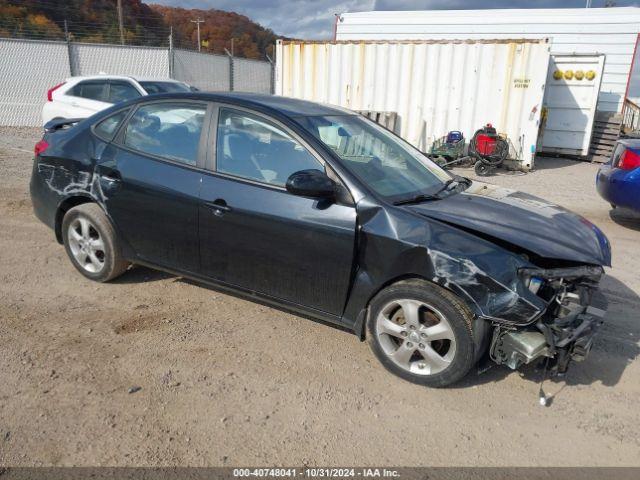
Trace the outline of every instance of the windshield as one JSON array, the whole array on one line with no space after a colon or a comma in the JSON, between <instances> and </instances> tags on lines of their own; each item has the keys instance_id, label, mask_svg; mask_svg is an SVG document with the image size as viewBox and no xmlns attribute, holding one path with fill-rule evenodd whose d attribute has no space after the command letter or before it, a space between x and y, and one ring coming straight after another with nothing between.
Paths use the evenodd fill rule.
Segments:
<instances>
[{"instance_id":1,"label":"windshield","mask_svg":"<svg viewBox=\"0 0 640 480\"><path fill-rule=\"evenodd\" d=\"M190 88L186 84L175 82L149 81L143 81L139 83L149 95L155 94L166 93L173 93L190 92Z\"/></svg>"},{"instance_id":2,"label":"windshield","mask_svg":"<svg viewBox=\"0 0 640 480\"><path fill-rule=\"evenodd\" d=\"M398 137L375 123L359 115L339 115L335 116L313 116L298 118L299 122L320 141L334 151L343 161L344 165L362 181L378 194L393 202L423 194L431 194L441 189L444 183L452 177L425 156Z\"/></svg>"}]
</instances>

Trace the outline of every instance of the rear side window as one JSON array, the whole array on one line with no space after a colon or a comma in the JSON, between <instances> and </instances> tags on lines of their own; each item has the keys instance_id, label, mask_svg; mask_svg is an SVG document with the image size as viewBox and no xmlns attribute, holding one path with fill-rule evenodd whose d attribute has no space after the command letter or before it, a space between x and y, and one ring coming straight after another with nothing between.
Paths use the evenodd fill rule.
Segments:
<instances>
[{"instance_id":1,"label":"rear side window","mask_svg":"<svg viewBox=\"0 0 640 480\"><path fill-rule=\"evenodd\" d=\"M117 113L108 117L100 122L95 126L95 132L98 136L107 141L111 141L113 138L119 125L125 117L128 111L126 110Z\"/></svg>"},{"instance_id":2,"label":"rear side window","mask_svg":"<svg viewBox=\"0 0 640 480\"><path fill-rule=\"evenodd\" d=\"M89 82L80 82L71 89L70 95L87 99L105 102L107 101L106 97L107 83L99 81L93 81Z\"/></svg>"},{"instance_id":3,"label":"rear side window","mask_svg":"<svg viewBox=\"0 0 640 480\"><path fill-rule=\"evenodd\" d=\"M140 97L142 96L134 86L128 83L124 82L113 82L110 84L109 95L109 103L117 103Z\"/></svg>"},{"instance_id":4,"label":"rear side window","mask_svg":"<svg viewBox=\"0 0 640 480\"><path fill-rule=\"evenodd\" d=\"M197 162L197 153L204 119L206 111L206 105L167 103L166 102L141 106L130 119L125 130L124 145L139 151L187 164L195 166Z\"/></svg>"}]
</instances>

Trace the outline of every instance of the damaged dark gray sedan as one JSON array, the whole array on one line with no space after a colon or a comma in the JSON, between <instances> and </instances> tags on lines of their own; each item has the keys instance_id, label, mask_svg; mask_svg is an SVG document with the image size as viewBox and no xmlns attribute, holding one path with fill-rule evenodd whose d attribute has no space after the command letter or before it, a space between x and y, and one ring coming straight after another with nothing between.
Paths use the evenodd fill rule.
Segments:
<instances>
[{"instance_id":1,"label":"damaged dark gray sedan","mask_svg":"<svg viewBox=\"0 0 640 480\"><path fill-rule=\"evenodd\" d=\"M89 279L106 282L124 273L134 263L171 272L343 327L369 342L375 355L388 370L410 381L429 386L446 386L463 378L483 357L514 369L544 359L554 371L564 372L572 360L582 360L588 353L607 306L597 286L612 256L604 233L586 219L536 197L455 176L445 172L409 144L373 122L350 111L282 97L256 95L187 93L148 97L120 104L82 121L58 120L46 124L44 137L37 145L30 190L36 215L54 231L76 269Z\"/></svg>"}]
</instances>

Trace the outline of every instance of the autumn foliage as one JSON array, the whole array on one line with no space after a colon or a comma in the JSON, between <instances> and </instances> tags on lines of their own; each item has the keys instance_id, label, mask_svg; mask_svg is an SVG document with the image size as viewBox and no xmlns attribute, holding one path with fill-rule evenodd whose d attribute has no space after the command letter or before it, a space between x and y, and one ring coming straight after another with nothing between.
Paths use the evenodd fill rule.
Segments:
<instances>
[{"instance_id":1,"label":"autumn foliage","mask_svg":"<svg viewBox=\"0 0 640 480\"><path fill-rule=\"evenodd\" d=\"M197 33L196 24L190 21L199 18L205 21L200 24L201 50L206 52L221 53L226 49L241 57L260 59L271 53L277 36L269 29L264 28L243 15L219 10L193 10L155 5L149 5L138 0L122 0L123 9L124 39L125 44L157 46L168 46L170 31L175 46L180 48L197 49ZM121 39L115 0L0 0L0 37L60 40L67 38L74 41L105 43L120 43Z\"/></svg>"},{"instance_id":2,"label":"autumn foliage","mask_svg":"<svg viewBox=\"0 0 640 480\"><path fill-rule=\"evenodd\" d=\"M212 9L208 10L188 9L169 7L158 5L151 5L152 9L162 15L166 23L173 26L175 37L176 45L180 47L197 48L197 25L190 20L201 19L205 22L200 24L201 50L222 53L226 47L230 52L233 46L233 55L249 58L264 58L265 54L270 54L277 37L271 29L266 29L255 23L245 16L236 13Z\"/></svg>"}]
</instances>

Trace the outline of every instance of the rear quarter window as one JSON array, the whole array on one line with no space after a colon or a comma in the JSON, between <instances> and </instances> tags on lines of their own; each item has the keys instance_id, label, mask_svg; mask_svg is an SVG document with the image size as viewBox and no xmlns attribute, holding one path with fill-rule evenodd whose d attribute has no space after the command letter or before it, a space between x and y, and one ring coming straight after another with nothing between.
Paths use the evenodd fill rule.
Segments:
<instances>
[{"instance_id":1,"label":"rear quarter window","mask_svg":"<svg viewBox=\"0 0 640 480\"><path fill-rule=\"evenodd\" d=\"M612 165L613 167L617 167L619 163L621 157L625 150L625 146L619 143L616 147L613 153L612 158Z\"/></svg>"},{"instance_id":2,"label":"rear quarter window","mask_svg":"<svg viewBox=\"0 0 640 480\"><path fill-rule=\"evenodd\" d=\"M117 130L119 126L122 122L129 110L124 110L112 115L101 121L95 125L94 130L95 134L101 138L106 141L111 141L114 137Z\"/></svg>"},{"instance_id":3,"label":"rear quarter window","mask_svg":"<svg viewBox=\"0 0 640 480\"><path fill-rule=\"evenodd\" d=\"M157 81L153 82L149 81L144 81L139 83L145 91L150 95L164 93L186 92L190 92L190 88L186 85L181 83L173 82L161 82Z\"/></svg>"}]
</instances>

